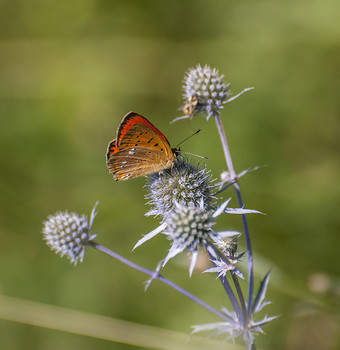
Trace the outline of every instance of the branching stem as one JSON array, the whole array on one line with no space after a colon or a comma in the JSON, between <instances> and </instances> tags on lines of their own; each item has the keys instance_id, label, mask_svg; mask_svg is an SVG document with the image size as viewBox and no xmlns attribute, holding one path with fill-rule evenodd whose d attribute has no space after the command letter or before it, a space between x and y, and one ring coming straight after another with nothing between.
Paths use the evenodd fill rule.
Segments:
<instances>
[{"instance_id":1,"label":"branching stem","mask_svg":"<svg viewBox=\"0 0 340 350\"><path fill-rule=\"evenodd\" d=\"M105 247L92 241L88 241L88 245L104 253L126 265L149 276L154 279L156 279L166 284L180 293L184 295L193 301L219 317L225 320L229 320L226 315L218 311L196 297L169 280L159 274L155 271L149 270L136 264Z\"/></svg>"},{"instance_id":2,"label":"branching stem","mask_svg":"<svg viewBox=\"0 0 340 350\"><path fill-rule=\"evenodd\" d=\"M245 238L247 252L248 268L248 297L247 310L248 318L252 317L251 316L252 305L253 285L253 261L251 245L250 238L247 221L245 214L241 214ZM214 116L218 131L221 141L228 169L232 180L236 179L236 173L234 169L230 152L226 136L220 116L217 112ZM243 208L243 203L238 182L236 180L233 184L236 194L238 202L239 208Z\"/></svg>"}]
</instances>

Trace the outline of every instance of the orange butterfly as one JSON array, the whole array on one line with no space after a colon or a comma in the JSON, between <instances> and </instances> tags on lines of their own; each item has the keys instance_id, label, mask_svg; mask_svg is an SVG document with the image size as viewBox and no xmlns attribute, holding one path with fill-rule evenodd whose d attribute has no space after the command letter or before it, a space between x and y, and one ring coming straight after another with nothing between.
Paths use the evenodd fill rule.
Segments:
<instances>
[{"instance_id":1,"label":"orange butterfly","mask_svg":"<svg viewBox=\"0 0 340 350\"><path fill-rule=\"evenodd\" d=\"M116 139L109 143L106 156L107 160L107 166L110 172L116 181L121 180L126 180L130 178L146 175L162 171L172 166L179 151L171 147L165 136L144 117L134 112L129 112L123 119L118 129Z\"/></svg>"}]
</instances>

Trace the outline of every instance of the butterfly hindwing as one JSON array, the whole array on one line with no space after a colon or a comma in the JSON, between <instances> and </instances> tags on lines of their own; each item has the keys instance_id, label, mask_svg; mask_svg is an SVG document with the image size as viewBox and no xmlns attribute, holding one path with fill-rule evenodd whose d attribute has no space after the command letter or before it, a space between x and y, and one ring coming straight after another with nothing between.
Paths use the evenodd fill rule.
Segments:
<instances>
[{"instance_id":1,"label":"butterfly hindwing","mask_svg":"<svg viewBox=\"0 0 340 350\"><path fill-rule=\"evenodd\" d=\"M106 156L106 157L108 161L111 156L119 151L119 148L117 146L116 140L114 140L110 142L108 146Z\"/></svg>"},{"instance_id":2,"label":"butterfly hindwing","mask_svg":"<svg viewBox=\"0 0 340 350\"><path fill-rule=\"evenodd\" d=\"M126 179L152 173L159 172L171 166L173 161L168 160L165 158L160 161L158 152L150 148L140 147L134 148L125 148L111 156L107 163L110 173L113 174L116 180Z\"/></svg>"}]
</instances>

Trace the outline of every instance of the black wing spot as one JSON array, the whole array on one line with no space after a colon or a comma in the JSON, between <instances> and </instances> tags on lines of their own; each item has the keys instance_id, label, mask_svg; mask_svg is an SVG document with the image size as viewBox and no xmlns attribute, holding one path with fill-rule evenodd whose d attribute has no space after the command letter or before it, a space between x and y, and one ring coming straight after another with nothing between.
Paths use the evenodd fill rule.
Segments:
<instances>
[{"instance_id":1,"label":"black wing spot","mask_svg":"<svg viewBox=\"0 0 340 350\"><path fill-rule=\"evenodd\" d=\"M147 143L150 143L153 139L153 137L151 137Z\"/></svg>"},{"instance_id":2,"label":"black wing spot","mask_svg":"<svg viewBox=\"0 0 340 350\"><path fill-rule=\"evenodd\" d=\"M163 148L161 148L161 151L163 151Z\"/></svg>"},{"instance_id":3,"label":"black wing spot","mask_svg":"<svg viewBox=\"0 0 340 350\"><path fill-rule=\"evenodd\" d=\"M158 145L158 143L154 144L154 147L157 147Z\"/></svg>"}]
</instances>

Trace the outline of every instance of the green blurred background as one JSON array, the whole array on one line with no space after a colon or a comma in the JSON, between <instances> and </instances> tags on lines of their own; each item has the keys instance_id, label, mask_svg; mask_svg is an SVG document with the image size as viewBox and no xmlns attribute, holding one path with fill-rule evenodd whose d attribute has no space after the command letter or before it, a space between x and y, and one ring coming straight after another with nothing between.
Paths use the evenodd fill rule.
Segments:
<instances>
[{"instance_id":1,"label":"green blurred background","mask_svg":"<svg viewBox=\"0 0 340 350\"><path fill-rule=\"evenodd\" d=\"M167 251L170 242L159 236L130 254L135 241L158 225L158 220L143 216L147 210L143 178L118 183L113 181L105 166L106 145L114 137L121 118L132 110L145 116L164 132L173 146L199 128L203 131L183 145L182 150L210 157L207 165L215 179L226 168L213 120L207 122L199 115L191 123L185 120L169 125L170 120L182 114L177 109L183 104L181 85L186 69L200 63L219 68L235 93L250 85L256 88L225 107L222 116L237 171L260 165L266 166L242 178L240 183L245 205L268 214L248 216L255 258L256 287L264 274L271 269L272 278L267 297L273 302L262 314L282 316L263 328L267 334L257 338L257 347L265 349L339 349L339 239L340 61L340 2L336 0L252 1L201 0L145 1L75 0L69 1L42 0L0 0L0 294L103 315L189 333L191 325L218 321L215 316L156 281L144 294L145 277L91 249L87 251L84 263L75 268L49 251L41 238L42 220L61 209L89 214L95 202L100 201L93 231L99 235L97 241L149 268L154 268ZM0 349L134 349L134 346L123 345L0 320ZM167 265L164 274L216 308L229 305L221 286L214 277L196 271L190 280L184 254ZM240 217L227 215L219 218L217 229L241 229ZM224 197L236 197L231 189Z\"/></svg>"}]
</instances>

